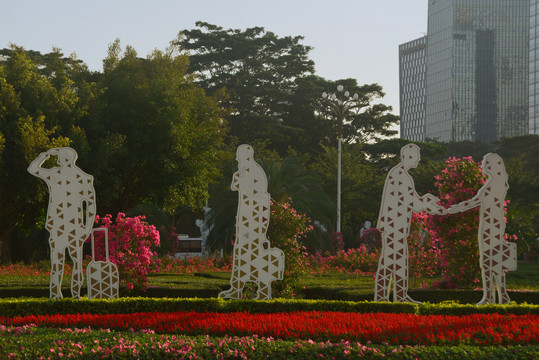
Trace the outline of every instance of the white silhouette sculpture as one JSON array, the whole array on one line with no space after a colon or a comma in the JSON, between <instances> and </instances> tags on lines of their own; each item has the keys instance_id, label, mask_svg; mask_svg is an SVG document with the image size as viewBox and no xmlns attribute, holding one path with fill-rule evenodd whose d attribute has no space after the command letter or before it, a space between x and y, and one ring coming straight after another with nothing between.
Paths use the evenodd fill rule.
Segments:
<instances>
[{"instance_id":1,"label":"white silhouette sculpture","mask_svg":"<svg viewBox=\"0 0 539 360\"><path fill-rule=\"evenodd\" d=\"M47 212L46 227L50 234L49 240L51 261L50 298L55 299L62 298L61 287L64 269L65 248L74 262L71 285L71 293L74 298L80 298L80 289L83 283L82 262L82 252L83 244L91 233L96 213L95 191L93 185L93 177L87 174L75 165L77 154L75 150L69 147L54 148L39 155L28 167L28 171L32 174L43 179L47 183L49 190L49 203ZM58 166L51 168L41 168L42 164L51 156L57 156Z\"/></svg>"},{"instance_id":2,"label":"white silhouette sculpture","mask_svg":"<svg viewBox=\"0 0 539 360\"><path fill-rule=\"evenodd\" d=\"M252 147L244 144L239 146L237 150L238 171L234 174L231 186L232 190L238 191L239 199L236 223L236 238L234 246L233 265L230 283L230 289L220 293L218 297L237 299L241 299L243 295L243 288L247 282L254 282L257 286L257 293L255 299L272 299L271 282L283 279L285 259L284 254L279 248L269 248L269 242L266 237L270 216L270 196L267 192L267 179L263 170L254 159L254 152Z\"/></svg>"},{"instance_id":3,"label":"white silhouette sculpture","mask_svg":"<svg viewBox=\"0 0 539 360\"><path fill-rule=\"evenodd\" d=\"M445 208L437 204L439 199L429 193L421 197L416 193L413 180L408 173L409 168L415 168L420 160L420 148L414 144L408 144L401 148L401 162L390 170L385 183L377 226L382 238L382 249L375 281L375 288L374 301L389 301L390 284L393 278L393 298L395 302L409 302L418 303L408 296L408 248L407 239L409 235L412 212L426 211L432 214L446 214Z\"/></svg>"},{"instance_id":4,"label":"white silhouette sculpture","mask_svg":"<svg viewBox=\"0 0 539 360\"><path fill-rule=\"evenodd\" d=\"M360 237L362 237L364 232L372 227L371 221L367 220L364 222L364 226L360 229Z\"/></svg>"},{"instance_id":5,"label":"white silhouette sculpture","mask_svg":"<svg viewBox=\"0 0 539 360\"><path fill-rule=\"evenodd\" d=\"M88 299L98 298L119 298L119 273L115 264L109 261L108 234L108 228L103 227L94 229L91 234L92 260L88 265L86 274L87 278ZM95 255L94 242L95 241L94 234L97 231L103 231L104 233L105 248L106 254L105 261L96 261Z\"/></svg>"},{"instance_id":6,"label":"white silhouette sculpture","mask_svg":"<svg viewBox=\"0 0 539 360\"><path fill-rule=\"evenodd\" d=\"M207 255L206 245L208 236L213 228L213 224L209 225L208 214L210 210L212 209L207 206L203 206L204 214L204 219L197 219L195 222L196 226L199 227L200 232L202 240L201 243L201 253L203 256Z\"/></svg>"},{"instance_id":7,"label":"white silhouette sculpture","mask_svg":"<svg viewBox=\"0 0 539 360\"><path fill-rule=\"evenodd\" d=\"M489 303L495 303L495 289L497 289L499 301L502 305L511 302L506 290L505 277L505 271L516 270L517 265L516 258L516 244L505 241L504 201L508 187L507 176L502 158L498 154L489 153L484 156L482 163L482 172L488 176L488 180L473 198L450 207L448 213L455 213L471 209L480 206L480 219L478 235L480 264L483 286L483 296L478 305Z\"/></svg>"}]
</instances>

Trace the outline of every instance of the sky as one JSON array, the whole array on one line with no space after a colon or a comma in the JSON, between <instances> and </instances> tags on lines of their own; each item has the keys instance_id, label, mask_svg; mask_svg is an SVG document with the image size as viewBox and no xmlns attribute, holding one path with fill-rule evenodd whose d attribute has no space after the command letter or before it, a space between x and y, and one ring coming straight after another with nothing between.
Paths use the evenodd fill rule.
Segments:
<instances>
[{"instance_id":1,"label":"sky","mask_svg":"<svg viewBox=\"0 0 539 360\"><path fill-rule=\"evenodd\" d=\"M359 84L376 83L381 84L386 95L380 102L392 106L395 114L399 113L398 45L425 35L427 28L427 0L185 0L0 0L0 48L7 48L11 42L26 49L49 53L53 47L60 48L65 55L74 53L93 70L102 71L102 60L106 57L108 45L118 38L123 46L129 45L135 48L139 56L145 57L154 49L165 50L181 30L194 29L196 21L203 21L229 29L245 29L259 25L279 36L304 36L302 44L314 47L309 56L315 63L316 74L329 80L355 78Z\"/></svg>"}]
</instances>

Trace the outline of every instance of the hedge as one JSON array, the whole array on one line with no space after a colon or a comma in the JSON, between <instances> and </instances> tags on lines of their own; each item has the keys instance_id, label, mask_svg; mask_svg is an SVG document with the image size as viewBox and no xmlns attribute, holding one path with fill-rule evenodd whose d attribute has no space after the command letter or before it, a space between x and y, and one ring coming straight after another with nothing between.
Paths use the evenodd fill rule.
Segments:
<instances>
[{"instance_id":1,"label":"hedge","mask_svg":"<svg viewBox=\"0 0 539 360\"><path fill-rule=\"evenodd\" d=\"M22 316L26 315L91 313L96 314L113 314L158 311L163 312L186 311L209 312L226 312L243 311L255 313L268 313L302 311L335 311L369 313L379 312L388 313L410 313L424 315L428 314L461 315L477 313L522 314L539 314L539 305L531 304L484 305L480 306L450 302L435 304L426 303L420 304L364 301L320 300L286 299L262 300L225 300L218 298L153 298L132 297L115 299L78 299L67 298L56 300L45 298L17 298L0 300L0 316Z\"/></svg>"}]
</instances>

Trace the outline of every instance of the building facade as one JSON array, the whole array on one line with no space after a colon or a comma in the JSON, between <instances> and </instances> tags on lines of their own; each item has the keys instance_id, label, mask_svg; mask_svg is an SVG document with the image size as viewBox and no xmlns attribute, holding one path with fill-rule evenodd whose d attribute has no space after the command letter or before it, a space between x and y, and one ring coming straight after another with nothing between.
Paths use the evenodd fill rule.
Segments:
<instances>
[{"instance_id":1,"label":"building facade","mask_svg":"<svg viewBox=\"0 0 539 360\"><path fill-rule=\"evenodd\" d=\"M400 95L400 104L401 114L400 131L401 137L415 141L423 141L425 129L425 96L426 74L426 50L427 38L425 36L406 43L399 46L399 69L400 77L399 81Z\"/></svg>"},{"instance_id":2,"label":"building facade","mask_svg":"<svg viewBox=\"0 0 539 360\"><path fill-rule=\"evenodd\" d=\"M539 24L539 0L530 0L530 27L529 50L529 65L530 63L529 72L529 133L539 135L539 32L538 28Z\"/></svg>"},{"instance_id":3,"label":"building facade","mask_svg":"<svg viewBox=\"0 0 539 360\"><path fill-rule=\"evenodd\" d=\"M501 138L527 134L529 130L529 101L528 97L530 0L429 0L428 9L428 26L426 42L425 91L425 111L423 139L435 139L439 141L476 141L491 142ZM401 119L409 118L406 108L401 108ZM407 96L402 92L401 99ZM408 127L405 123L401 127Z\"/></svg>"}]
</instances>

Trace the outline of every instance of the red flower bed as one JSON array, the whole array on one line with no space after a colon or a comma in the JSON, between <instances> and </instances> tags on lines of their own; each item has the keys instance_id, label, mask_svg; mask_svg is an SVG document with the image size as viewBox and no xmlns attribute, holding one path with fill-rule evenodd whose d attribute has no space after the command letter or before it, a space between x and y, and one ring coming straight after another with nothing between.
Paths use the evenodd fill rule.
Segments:
<instances>
[{"instance_id":1,"label":"red flower bed","mask_svg":"<svg viewBox=\"0 0 539 360\"><path fill-rule=\"evenodd\" d=\"M194 312L115 314L96 315L92 314L48 315L39 316L35 315L10 318L0 316L0 324L11 325L35 324L39 326L56 327L90 326L100 328L127 329L152 329L158 332L170 332L187 334L234 335L256 335L283 338L322 339L342 339L378 343L386 342L392 344L420 344L424 345L461 343L480 344L531 344L539 342L539 315L518 315L476 314L461 316L394 314L377 313L371 314L336 312L304 312L261 314L252 314L243 312L229 313L200 313Z\"/></svg>"}]
</instances>

